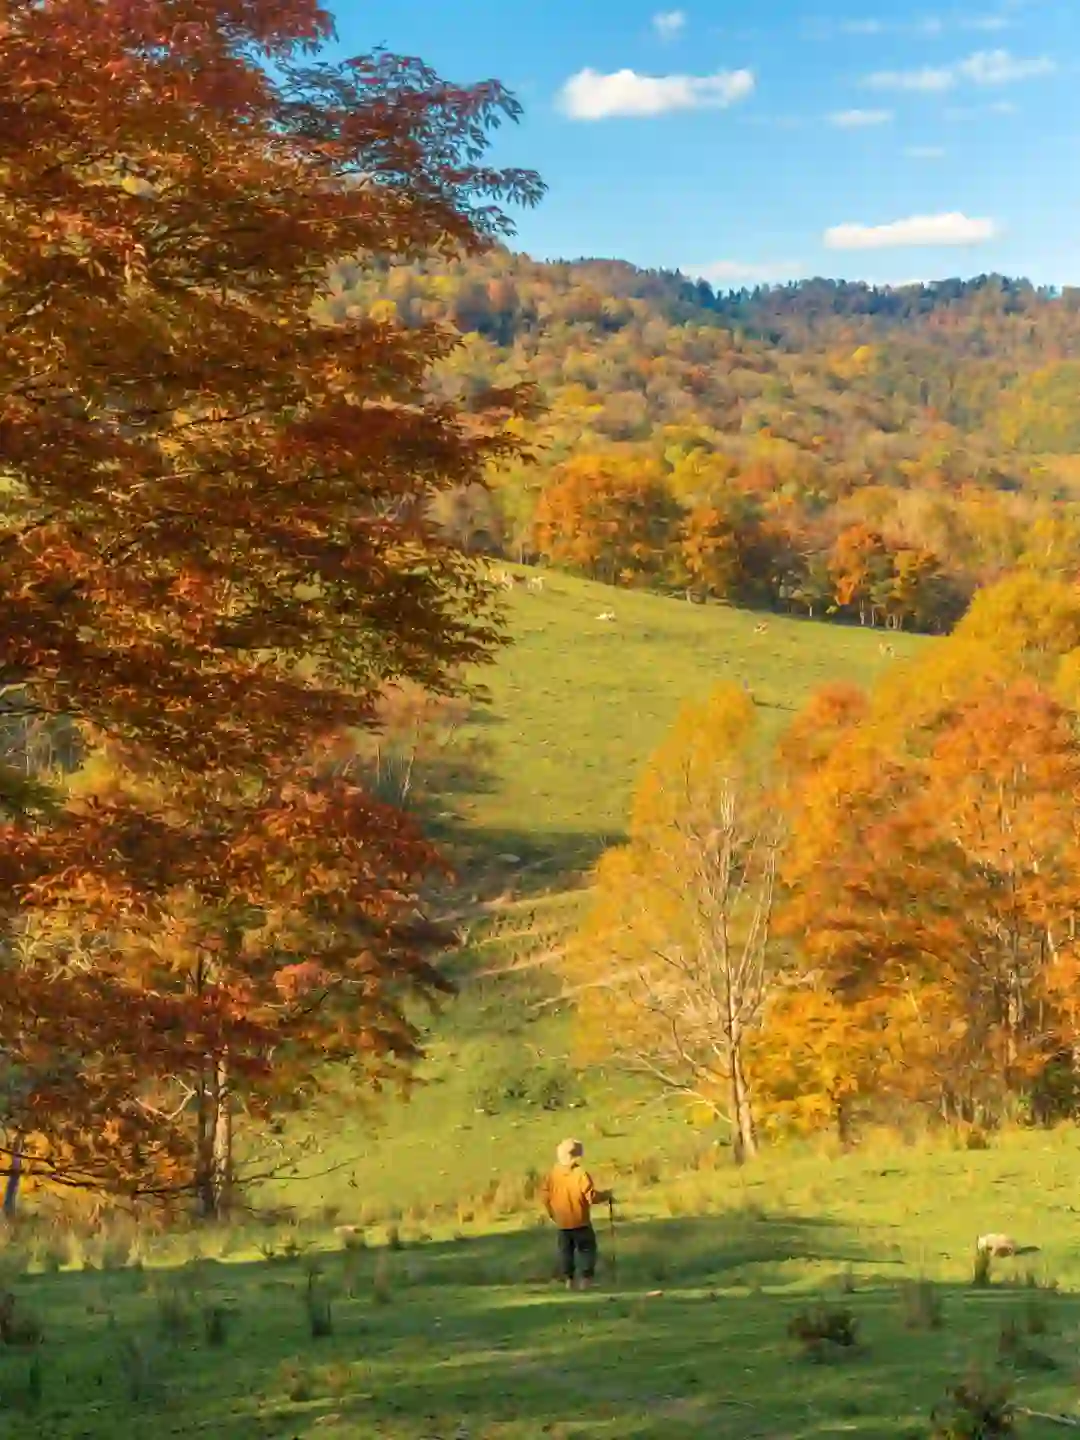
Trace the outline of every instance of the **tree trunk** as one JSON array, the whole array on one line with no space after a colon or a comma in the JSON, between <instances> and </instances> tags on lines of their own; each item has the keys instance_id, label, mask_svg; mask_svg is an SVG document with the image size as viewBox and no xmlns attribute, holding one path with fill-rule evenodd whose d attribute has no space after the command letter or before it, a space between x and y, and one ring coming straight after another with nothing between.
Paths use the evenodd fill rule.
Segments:
<instances>
[{"instance_id":1,"label":"tree trunk","mask_svg":"<svg viewBox=\"0 0 1080 1440\"><path fill-rule=\"evenodd\" d=\"M16 1213L22 1168L22 1154L19 1147L20 1141L16 1139L12 1153L4 1193L2 1205L2 1212L5 1219L9 1221L14 1219Z\"/></svg>"},{"instance_id":2,"label":"tree trunk","mask_svg":"<svg viewBox=\"0 0 1080 1440\"><path fill-rule=\"evenodd\" d=\"M839 1143L844 1150L851 1149L853 1142L853 1129L850 1097L845 1095L834 1099L834 1118L837 1136Z\"/></svg>"},{"instance_id":3,"label":"tree trunk","mask_svg":"<svg viewBox=\"0 0 1080 1440\"><path fill-rule=\"evenodd\" d=\"M741 1045L735 1044L732 1049L731 1078L731 1095L732 1121L734 1129L734 1156L737 1164L743 1164L755 1157L758 1151L757 1135L749 1086L744 1070L741 1057Z\"/></svg>"},{"instance_id":4,"label":"tree trunk","mask_svg":"<svg viewBox=\"0 0 1080 1440\"><path fill-rule=\"evenodd\" d=\"M196 1201L200 1217L208 1220L217 1219L228 1213L233 1199L233 1155L232 1112L227 1057L222 1055L216 1063L213 1073L205 1079L200 1095L195 1184Z\"/></svg>"}]
</instances>

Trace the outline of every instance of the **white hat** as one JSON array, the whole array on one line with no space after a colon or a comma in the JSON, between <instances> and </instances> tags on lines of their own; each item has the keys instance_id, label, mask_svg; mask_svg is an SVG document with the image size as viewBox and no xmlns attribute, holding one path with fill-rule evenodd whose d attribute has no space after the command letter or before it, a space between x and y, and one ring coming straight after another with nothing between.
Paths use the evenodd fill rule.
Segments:
<instances>
[{"instance_id":1,"label":"white hat","mask_svg":"<svg viewBox=\"0 0 1080 1440\"><path fill-rule=\"evenodd\" d=\"M577 1139L566 1139L561 1142L557 1148L556 1154L557 1162L562 1165L567 1166L571 1165L573 1161L583 1155L583 1144Z\"/></svg>"}]
</instances>

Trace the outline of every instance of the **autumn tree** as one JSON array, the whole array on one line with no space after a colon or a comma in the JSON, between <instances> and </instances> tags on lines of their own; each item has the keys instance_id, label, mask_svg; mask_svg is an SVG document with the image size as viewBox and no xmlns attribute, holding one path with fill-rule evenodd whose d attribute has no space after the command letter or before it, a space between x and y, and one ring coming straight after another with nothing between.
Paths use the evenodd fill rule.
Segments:
<instances>
[{"instance_id":1,"label":"autumn tree","mask_svg":"<svg viewBox=\"0 0 1080 1440\"><path fill-rule=\"evenodd\" d=\"M373 1083L404 1073L419 1046L405 1007L443 985L432 958L448 938L421 921L416 889L437 858L409 822L336 772L327 759L344 730L371 727L387 680L452 694L464 666L487 657L500 632L484 573L431 523L432 498L466 490L518 445L499 425L519 404L514 391L472 397L468 414L435 397L428 378L455 341L442 326L402 326L391 313L327 315L321 304L332 262L352 255L357 266L478 251L508 227L500 203L537 198L536 177L483 163L486 130L518 107L496 83L456 89L418 62L380 54L330 66L317 57L333 26L313 1L153 0L134 8L75 0L0 0L0 438L5 474L0 564L5 725L41 720L75 730L81 759L105 766L94 782L43 793L5 769L3 1002L0 1018L6 1151L64 1183L160 1194L197 1190L205 1212L221 1197L222 1138L237 1100L265 1103L314 1084L320 1058L353 1063Z\"/></svg>"},{"instance_id":2,"label":"autumn tree","mask_svg":"<svg viewBox=\"0 0 1080 1440\"><path fill-rule=\"evenodd\" d=\"M807 965L835 998L847 1005L875 1004L900 1042L902 1062L891 1073L892 1093L934 1105L948 1118L996 1118L1013 1098L1029 1094L1064 1039L1055 1017L1072 963L1080 751L1073 717L1032 679L970 678L967 694L923 715L903 748L869 716L848 729L803 787L793 818L782 927L797 936Z\"/></svg>"},{"instance_id":3,"label":"autumn tree","mask_svg":"<svg viewBox=\"0 0 1080 1440\"><path fill-rule=\"evenodd\" d=\"M759 1124L747 1065L778 964L771 928L774 885L781 835L756 779L754 703L736 686L720 686L706 703L684 705L671 733L646 766L635 795L628 843L604 854L597 868L592 908L568 962L568 982L578 997L582 1030L589 1044L668 1093L701 1105L731 1126L737 1160L747 1160L757 1152Z\"/></svg>"},{"instance_id":4,"label":"autumn tree","mask_svg":"<svg viewBox=\"0 0 1080 1440\"><path fill-rule=\"evenodd\" d=\"M778 987L764 1008L761 1037L750 1059L751 1076L765 1127L773 1134L831 1129L842 1146L855 1143L860 1113L873 1107L890 1086L903 1060L886 995L872 995L854 1002L837 997L825 983L811 979Z\"/></svg>"},{"instance_id":5,"label":"autumn tree","mask_svg":"<svg viewBox=\"0 0 1080 1440\"><path fill-rule=\"evenodd\" d=\"M887 601L893 576L892 558L883 537L864 525L855 525L844 529L836 539L829 557L829 568L833 581L835 602L838 607L858 614L861 623L875 624Z\"/></svg>"},{"instance_id":6,"label":"autumn tree","mask_svg":"<svg viewBox=\"0 0 1080 1440\"><path fill-rule=\"evenodd\" d=\"M663 574L669 563L668 552L677 510L658 465L610 454L581 454L561 464L539 498L533 522L538 551L553 561L614 584Z\"/></svg>"}]
</instances>

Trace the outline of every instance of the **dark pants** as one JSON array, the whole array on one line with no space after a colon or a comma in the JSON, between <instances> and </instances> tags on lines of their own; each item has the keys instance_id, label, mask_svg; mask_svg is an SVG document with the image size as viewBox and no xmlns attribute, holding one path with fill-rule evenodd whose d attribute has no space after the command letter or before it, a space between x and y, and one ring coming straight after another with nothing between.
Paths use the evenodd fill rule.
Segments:
<instances>
[{"instance_id":1,"label":"dark pants","mask_svg":"<svg viewBox=\"0 0 1080 1440\"><path fill-rule=\"evenodd\" d=\"M597 1240L592 1224L572 1229L560 1229L558 1233L558 1246L561 1278L568 1280L575 1278L575 1268L582 1278L591 1280L595 1273L597 1258Z\"/></svg>"}]
</instances>

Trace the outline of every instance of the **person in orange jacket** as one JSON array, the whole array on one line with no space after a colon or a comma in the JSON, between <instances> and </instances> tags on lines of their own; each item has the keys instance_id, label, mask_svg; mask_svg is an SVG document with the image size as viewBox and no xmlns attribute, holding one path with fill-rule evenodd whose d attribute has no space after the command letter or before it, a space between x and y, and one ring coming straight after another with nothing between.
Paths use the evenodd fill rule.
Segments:
<instances>
[{"instance_id":1,"label":"person in orange jacket","mask_svg":"<svg viewBox=\"0 0 1080 1440\"><path fill-rule=\"evenodd\" d=\"M582 1166L584 1148L580 1141L568 1138L557 1147L555 1164L541 1186L541 1199L548 1216L558 1228L558 1249L560 1273L567 1288L588 1289L594 1279L598 1255L597 1239L591 1220L592 1204L611 1202L614 1197L611 1191L597 1191L591 1176Z\"/></svg>"}]
</instances>

